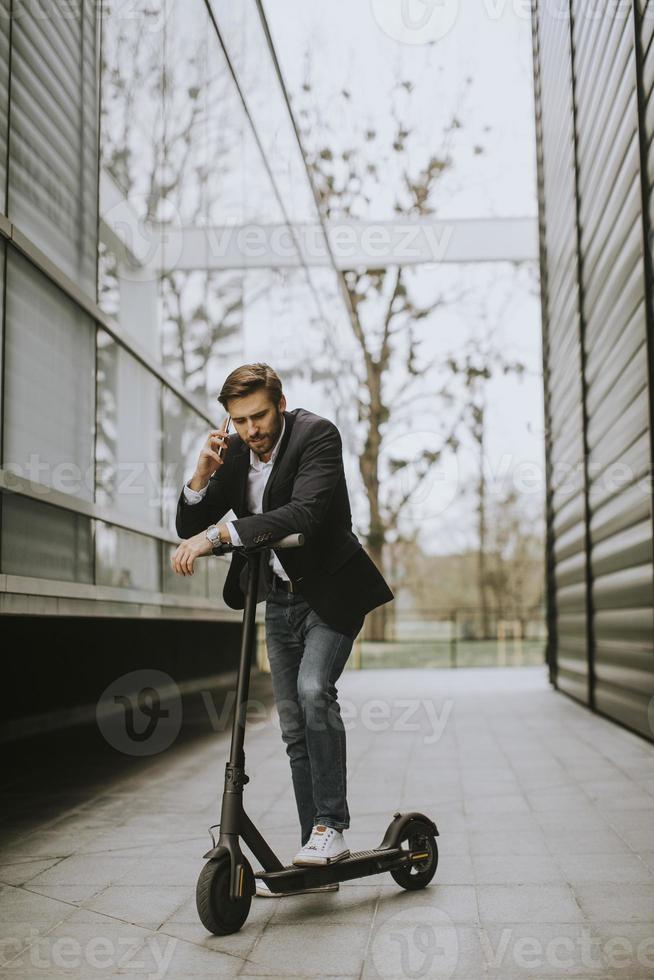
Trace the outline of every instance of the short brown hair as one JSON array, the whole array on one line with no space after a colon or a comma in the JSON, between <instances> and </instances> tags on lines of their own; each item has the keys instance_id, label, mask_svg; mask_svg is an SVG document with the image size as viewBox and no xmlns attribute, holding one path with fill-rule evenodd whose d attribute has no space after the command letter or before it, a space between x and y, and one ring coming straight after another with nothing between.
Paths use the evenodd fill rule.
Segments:
<instances>
[{"instance_id":1,"label":"short brown hair","mask_svg":"<svg viewBox=\"0 0 654 980\"><path fill-rule=\"evenodd\" d=\"M274 404L278 407L283 393L281 380L276 373L268 364L260 362L240 366L230 373L226 379L218 396L218 400L226 410L229 399L247 396L262 387L269 393Z\"/></svg>"}]
</instances>

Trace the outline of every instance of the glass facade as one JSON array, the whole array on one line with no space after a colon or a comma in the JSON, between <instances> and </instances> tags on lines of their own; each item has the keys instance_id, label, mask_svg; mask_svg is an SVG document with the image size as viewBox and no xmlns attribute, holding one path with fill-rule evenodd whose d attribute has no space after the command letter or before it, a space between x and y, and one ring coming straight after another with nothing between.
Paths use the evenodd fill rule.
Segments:
<instances>
[{"instance_id":1,"label":"glass facade","mask_svg":"<svg viewBox=\"0 0 654 980\"><path fill-rule=\"evenodd\" d=\"M215 560L202 563L190 579L173 575L169 559L176 547L175 514L181 486L192 471L207 431L223 418L215 397L226 374L245 359L270 359L299 394L330 369L325 337L335 338L347 314L331 269L308 270L296 237L299 225L320 225L315 202L256 3L213 4L217 31L202 0L138 0L127 5L57 4L18 0L0 0L0 277L3 331L0 573L6 574L9 590L38 593L40 578L69 597L75 582L83 595L123 603L126 616L133 602L222 609L221 591L228 563Z\"/></svg>"}]
</instances>

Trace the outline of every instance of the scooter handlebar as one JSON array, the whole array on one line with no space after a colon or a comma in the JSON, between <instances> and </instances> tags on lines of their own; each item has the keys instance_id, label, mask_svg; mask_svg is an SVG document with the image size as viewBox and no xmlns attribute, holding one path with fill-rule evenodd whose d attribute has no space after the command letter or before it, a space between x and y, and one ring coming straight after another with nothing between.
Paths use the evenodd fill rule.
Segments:
<instances>
[{"instance_id":1,"label":"scooter handlebar","mask_svg":"<svg viewBox=\"0 0 654 980\"><path fill-rule=\"evenodd\" d=\"M266 542L266 544L248 548L242 547L244 551L251 552L261 550L265 547L275 549L283 549L301 547L305 542L305 537L303 533L298 532L287 535L282 538L272 542ZM235 547L230 542L214 545L213 552L214 555L225 555L235 550Z\"/></svg>"}]
</instances>

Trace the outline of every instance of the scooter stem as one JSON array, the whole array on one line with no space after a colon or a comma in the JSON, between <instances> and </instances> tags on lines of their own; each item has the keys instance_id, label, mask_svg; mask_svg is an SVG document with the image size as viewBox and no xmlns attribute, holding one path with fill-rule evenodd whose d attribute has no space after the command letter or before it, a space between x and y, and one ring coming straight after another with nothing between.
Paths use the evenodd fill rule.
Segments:
<instances>
[{"instance_id":1,"label":"scooter stem","mask_svg":"<svg viewBox=\"0 0 654 980\"><path fill-rule=\"evenodd\" d=\"M248 588L246 592L236 696L229 764L240 766L244 766L244 736L252 654L255 636L255 625L258 585L260 569L261 552L256 552L248 555Z\"/></svg>"}]
</instances>

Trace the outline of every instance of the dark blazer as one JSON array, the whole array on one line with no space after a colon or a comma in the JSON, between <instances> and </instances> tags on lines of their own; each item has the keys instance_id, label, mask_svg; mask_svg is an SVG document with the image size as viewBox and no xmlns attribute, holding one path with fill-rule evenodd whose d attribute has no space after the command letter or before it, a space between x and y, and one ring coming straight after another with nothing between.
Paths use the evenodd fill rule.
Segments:
<instances>
[{"instance_id":1,"label":"dark blazer","mask_svg":"<svg viewBox=\"0 0 654 980\"><path fill-rule=\"evenodd\" d=\"M195 505L186 503L182 489L177 507L176 528L180 538L188 538L221 521L231 508L237 516L234 526L245 546L276 540L290 533L303 532L306 542L301 548L279 550L276 554L286 573L316 613L336 631L355 638L362 626L366 612L394 598L392 591L352 530L351 512L343 465L341 437L335 424L302 408L284 412L285 431L264 492L261 514L252 515L247 509L246 494L251 450L238 434L230 435L224 463L211 478L204 499ZM247 579L247 560L237 548L232 554L232 561L223 591L224 600L231 609L243 609ZM264 549L261 554L258 602L266 598L271 588L270 549Z\"/></svg>"}]
</instances>

